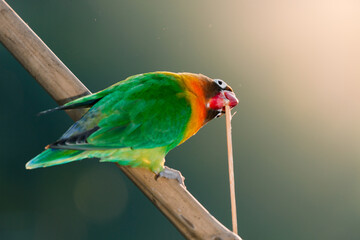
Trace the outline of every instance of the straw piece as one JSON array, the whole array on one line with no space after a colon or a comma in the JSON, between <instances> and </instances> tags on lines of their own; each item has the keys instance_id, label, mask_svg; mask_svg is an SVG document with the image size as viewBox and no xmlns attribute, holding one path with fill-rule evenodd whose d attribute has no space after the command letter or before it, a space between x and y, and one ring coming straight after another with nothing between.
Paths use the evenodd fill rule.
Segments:
<instances>
[{"instance_id":1,"label":"straw piece","mask_svg":"<svg viewBox=\"0 0 360 240\"><path fill-rule=\"evenodd\" d=\"M235 189L234 173L233 160L232 138L231 136L231 117L232 119L230 107L228 104L225 106L226 122L227 141L228 153L228 160L229 172L230 192L231 204L232 222L233 232L238 235L237 218L236 208Z\"/></svg>"}]
</instances>

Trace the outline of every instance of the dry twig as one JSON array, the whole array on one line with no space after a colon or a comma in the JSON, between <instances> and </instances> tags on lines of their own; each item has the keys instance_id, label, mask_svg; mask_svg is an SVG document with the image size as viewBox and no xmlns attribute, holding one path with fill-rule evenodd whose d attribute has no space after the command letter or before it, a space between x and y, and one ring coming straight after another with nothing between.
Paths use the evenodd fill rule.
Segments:
<instances>
[{"instance_id":1,"label":"dry twig","mask_svg":"<svg viewBox=\"0 0 360 240\"><path fill-rule=\"evenodd\" d=\"M230 189L231 209L232 221L233 231L236 235L238 233L237 220L236 206L235 191L234 169L233 164L233 151L232 147L231 126L231 117L232 119L230 106L228 104L225 106L226 122L227 141L228 151L228 161L229 177Z\"/></svg>"}]
</instances>

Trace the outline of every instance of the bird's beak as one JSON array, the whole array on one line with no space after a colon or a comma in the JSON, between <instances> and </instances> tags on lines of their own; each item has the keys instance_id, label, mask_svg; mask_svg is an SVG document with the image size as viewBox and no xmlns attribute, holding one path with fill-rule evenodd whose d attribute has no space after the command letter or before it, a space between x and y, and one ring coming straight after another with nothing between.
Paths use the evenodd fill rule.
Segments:
<instances>
[{"instance_id":1,"label":"bird's beak","mask_svg":"<svg viewBox=\"0 0 360 240\"><path fill-rule=\"evenodd\" d=\"M225 106L225 105L229 105L232 108L236 106L239 102L234 93L235 92L227 91L229 90L226 90L222 91L217 95L211 98L208 103L208 107L212 109L217 110L221 109L224 110Z\"/></svg>"},{"instance_id":2,"label":"bird's beak","mask_svg":"<svg viewBox=\"0 0 360 240\"><path fill-rule=\"evenodd\" d=\"M231 108L235 107L239 102L239 101L236 97L234 92L229 91L225 90L227 91L223 91L225 98L229 101L228 103Z\"/></svg>"}]
</instances>

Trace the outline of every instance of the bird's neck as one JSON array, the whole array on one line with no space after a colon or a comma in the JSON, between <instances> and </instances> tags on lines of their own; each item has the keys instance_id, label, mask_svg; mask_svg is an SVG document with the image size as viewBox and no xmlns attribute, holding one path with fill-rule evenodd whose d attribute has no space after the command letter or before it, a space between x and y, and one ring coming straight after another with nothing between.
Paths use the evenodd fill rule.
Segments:
<instances>
[{"instance_id":1,"label":"bird's neck","mask_svg":"<svg viewBox=\"0 0 360 240\"><path fill-rule=\"evenodd\" d=\"M192 112L188 123L186 128L184 132L184 136L180 144L185 141L193 135L198 132L198 130L205 124L206 114L207 116L206 107L206 101L203 89L205 83L202 78L206 77L200 74L184 73L180 73L181 80L184 85L187 92L186 97L191 105Z\"/></svg>"}]
</instances>

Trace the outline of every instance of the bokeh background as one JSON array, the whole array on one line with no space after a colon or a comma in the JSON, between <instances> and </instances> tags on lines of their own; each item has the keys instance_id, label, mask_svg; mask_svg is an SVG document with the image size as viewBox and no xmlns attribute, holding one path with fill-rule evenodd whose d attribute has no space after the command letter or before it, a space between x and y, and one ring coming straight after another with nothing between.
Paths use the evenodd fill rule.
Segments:
<instances>
[{"instance_id":1,"label":"bokeh background","mask_svg":"<svg viewBox=\"0 0 360 240\"><path fill-rule=\"evenodd\" d=\"M225 80L236 92L240 102L232 122L239 232L244 239L298 240L305 239L360 239L360 107L360 1L291 1L273 0L176 1L160 0L149 1L73 0L7 0L9 4L91 91L98 91L133 74L159 70L196 72ZM25 163L41 151L45 145L57 139L71 124L70 118L62 112L36 117L37 112L54 107L55 103L4 47L0 45L0 129L0 239L182 239L181 235L122 173L115 165L89 160L51 168L28 171L24 168ZM187 189L221 222L231 229L230 206L227 167L225 120L221 118L210 123L195 136L168 154L167 165L180 170L186 178Z\"/></svg>"}]
</instances>

